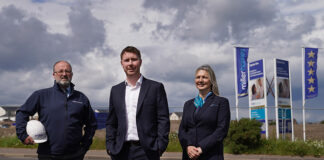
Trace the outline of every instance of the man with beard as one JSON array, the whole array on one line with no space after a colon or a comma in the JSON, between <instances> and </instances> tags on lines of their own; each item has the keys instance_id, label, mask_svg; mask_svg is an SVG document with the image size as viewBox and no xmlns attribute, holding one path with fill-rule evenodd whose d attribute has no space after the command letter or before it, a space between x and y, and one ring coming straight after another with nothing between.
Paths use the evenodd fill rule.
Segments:
<instances>
[{"instance_id":1,"label":"man with beard","mask_svg":"<svg viewBox=\"0 0 324 160\"><path fill-rule=\"evenodd\" d=\"M36 142L26 131L26 124L29 120L29 116L33 116L37 111L39 121L43 124L48 138L46 142L39 144L37 152L40 160L66 159L81 160L83 159L85 154L92 143L92 139L94 135L97 125L93 110L87 97L82 93L80 91L74 90L74 84L71 82L73 74L71 64L62 60L55 63L53 67L54 86L49 88L39 90L34 92L21 107L17 110L16 117L16 132L19 139L26 145L33 144Z\"/></svg>"}]
</instances>

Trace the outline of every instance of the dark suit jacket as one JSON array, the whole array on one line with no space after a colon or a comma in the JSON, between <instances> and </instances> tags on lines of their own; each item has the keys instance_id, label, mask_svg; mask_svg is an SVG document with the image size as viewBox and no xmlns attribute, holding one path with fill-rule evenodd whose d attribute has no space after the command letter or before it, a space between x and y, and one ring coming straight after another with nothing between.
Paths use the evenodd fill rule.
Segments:
<instances>
[{"instance_id":1,"label":"dark suit jacket","mask_svg":"<svg viewBox=\"0 0 324 160\"><path fill-rule=\"evenodd\" d=\"M158 154L162 154L166 150L168 143L168 136L170 128L169 112L168 107L167 99L163 84L158 82L147 79L143 77L137 107L136 120L137 128L139 139L141 145L144 149L146 153ZM121 83L117 85L112 87L110 95L109 104L109 110L108 117L106 123L106 146L110 153L114 155L120 152L125 141L125 137L127 132L127 119L125 101L125 91L126 87L125 82L121 82Z\"/></svg>"},{"instance_id":2,"label":"dark suit jacket","mask_svg":"<svg viewBox=\"0 0 324 160\"><path fill-rule=\"evenodd\" d=\"M179 129L179 134L178 134L181 145L183 149L183 159L189 159L187 152L187 147L192 146L201 147L203 152L199 159L202 160L220 160L224 159L223 154L223 141L227 134L229 128L230 118L230 112L229 103L227 99L222 97L217 96L213 94L207 98L203 106L196 115L194 113L196 109L194 105L194 99L189 100L184 104L183 115L181 123Z\"/></svg>"}]
</instances>

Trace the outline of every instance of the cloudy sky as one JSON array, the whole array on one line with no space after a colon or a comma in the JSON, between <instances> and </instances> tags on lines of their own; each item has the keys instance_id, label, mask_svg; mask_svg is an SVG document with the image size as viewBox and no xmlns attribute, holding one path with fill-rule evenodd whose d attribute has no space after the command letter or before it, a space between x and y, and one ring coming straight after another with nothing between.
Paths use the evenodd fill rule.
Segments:
<instances>
[{"instance_id":1,"label":"cloudy sky","mask_svg":"<svg viewBox=\"0 0 324 160\"><path fill-rule=\"evenodd\" d=\"M80 90L88 96L93 107L107 107L110 88L125 79L125 75L121 67L119 54L124 47L130 45L135 46L141 50L143 59L142 72L144 76L164 83L168 97L170 107L182 107L185 101L197 95L197 91L193 82L195 69L202 64L210 64L215 71L221 95L228 98L232 107L235 106L233 56L233 45L250 46L249 61L265 58L267 78L271 80L273 76L273 58L289 60L291 69L293 105L296 109L295 116L297 120L301 119L302 94L301 65L301 47L306 46L323 48L324 34L324 1L318 0L296 1L234 0L109 0L4 0L0 0L0 105L21 105L33 91L53 85L52 66L54 62L62 59L70 61L73 67L74 74L73 81L76 85L76 89ZM305 106L315 108L324 108L324 93L322 88L324 84L324 73L323 68L324 50L320 49L318 58L319 97L308 101ZM307 121L319 121L324 119L319 115L324 114L324 110L307 110ZM240 117L247 117L248 98L241 98L240 103ZM269 119L274 119L274 108L269 108ZM274 99L269 95L268 106L274 106ZM232 118L235 118L235 109L232 108Z\"/></svg>"}]
</instances>

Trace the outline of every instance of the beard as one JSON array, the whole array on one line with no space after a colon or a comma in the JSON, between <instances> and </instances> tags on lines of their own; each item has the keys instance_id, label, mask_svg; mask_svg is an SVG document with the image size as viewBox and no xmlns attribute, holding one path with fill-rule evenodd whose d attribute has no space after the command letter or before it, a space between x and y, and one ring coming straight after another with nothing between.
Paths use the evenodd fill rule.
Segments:
<instances>
[{"instance_id":1,"label":"beard","mask_svg":"<svg viewBox=\"0 0 324 160\"><path fill-rule=\"evenodd\" d=\"M69 86L71 82L70 80L66 81L60 80L56 82L62 87L65 88L69 87Z\"/></svg>"}]
</instances>

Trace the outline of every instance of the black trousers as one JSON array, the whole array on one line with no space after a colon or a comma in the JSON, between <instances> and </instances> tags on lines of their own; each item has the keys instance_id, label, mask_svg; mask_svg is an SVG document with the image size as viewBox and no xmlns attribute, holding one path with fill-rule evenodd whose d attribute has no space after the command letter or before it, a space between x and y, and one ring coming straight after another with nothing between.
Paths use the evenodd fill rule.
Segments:
<instances>
[{"instance_id":1,"label":"black trousers","mask_svg":"<svg viewBox=\"0 0 324 160\"><path fill-rule=\"evenodd\" d=\"M121 152L116 155L110 155L112 159L113 160L159 160L160 158L158 152L150 151L145 151L139 142L140 141L128 141L123 144L123 146Z\"/></svg>"},{"instance_id":2,"label":"black trousers","mask_svg":"<svg viewBox=\"0 0 324 160\"><path fill-rule=\"evenodd\" d=\"M83 160L85 155L86 151L83 150L85 149L81 149L75 153L60 155L45 155L39 154L38 157L39 160Z\"/></svg>"}]
</instances>

